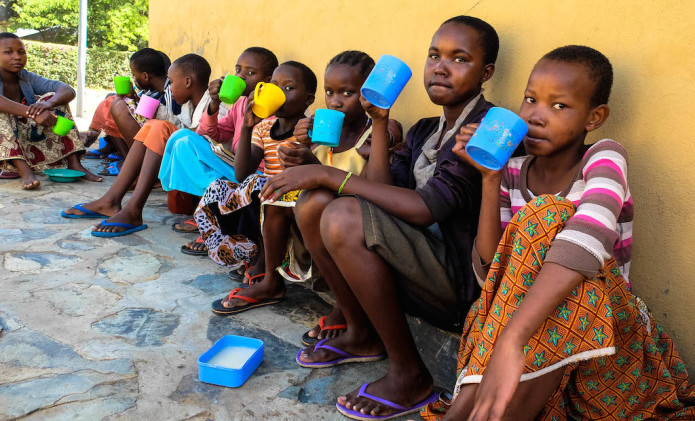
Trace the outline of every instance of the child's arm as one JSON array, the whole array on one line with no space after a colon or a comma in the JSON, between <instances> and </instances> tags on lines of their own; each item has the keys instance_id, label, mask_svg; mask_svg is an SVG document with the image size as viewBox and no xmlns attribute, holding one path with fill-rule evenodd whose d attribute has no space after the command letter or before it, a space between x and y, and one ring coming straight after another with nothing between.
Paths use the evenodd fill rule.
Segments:
<instances>
[{"instance_id":1,"label":"child's arm","mask_svg":"<svg viewBox=\"0 0 695 421\"><path fill-rule=\"evenodd\" d=\"M345 171L328 166L320 165L306 165L287 169L281 173L271 178L261 192L262 199L276 200L288 191L300 189L309 189L324 187L337 192L345 180L341 193L357 195L377 205L390 214L411 224L421 226L430 226L434 221L434 216L424 199L417 191L385 184L368 180L357 175L353 175L348 179Z\"/></svg>"},{"instance_id":2,"label":"child's arm","mask_svg":"<svg viewBox=\"0 0 695 421\"><path fill-rule=\"evenodd\" d=\"M293 132L294 141L287 141L280 145L277 152L279 160L283 168L287 168L300 165L313 164L321 164L318 158L312 153L311 146L311 139L308 135L308 131L313 125L313 117L307 117L299 120Z\"/></svg>"},{"instance_id":3,"label":"child's arm","mask_svg":"<svg viewBox=\"0 0 695 421\"><path fill-rule=\"evenodd\" d=\"M540 272L514 315L495 342L492 356L476 393L476 400L471 415L475 415L475 419L489 419L490 414L503 414L518 387L525 363L524 346L547 318L567 297L575 287L581 283L585 277L579 273L560 265L548 262L544 264Z\"/></svg>"},{"instance_id":4,"label":"child's arm","mask_svg":"<svg viewBox=\"0 0 695 421\"><path fill-rule=\"evenodd\" d=\"M235 158L235 174L238 181L242 181L247 177L255 172L264 156L264 152L263 148L252 144L252 136L262 143L262 139L257 125L263 120L252 113L252 109L254 101L250 98L246 107L244 119L242 126L237 150Z\"/></svg>"},{"instance_id":5,"label":"child's arm","mask_svg":"<svg viewBox=\"0 0 695 421\"><path fill-rule=\"evenodd\" d=\"M361 104L372 120L372 128L371 147L369 159L363 171L366 175L366 178L371 181L392 185L393 181L390 169L389 156L390 143L388 133L389 110L376 107L363 97L360 97Z\"/></svg>"},{"instance_id":6,"label":"child's arm","mask_svg":"<svg viewBox=\"0 0 695 421\"><path fill-rule=\"evenodd\" d=\"M207 136L216 141L222 143L232 142L234 137L235 119L236 115L234 108L230 109L229 113L221 118L219 118L219 112L221 101L219 98L219 91L223 78L211 82L208 89L210 100L207 110L202 116L196 131L197 134ZM227 148L231 151L231 147Z\"/></svg>"},{"instance_id":7,"label":"child's arm","mask_svg":"<svg viewBox=\"0 0 695 421\"><path fill-rule=\"evenodd\" d=\"M26 77L27 81L37 95L42 95L49 92L55 93L50 99L42 102L37 102L29 106L30 113L29 114L32 118L42 111L47 110L62 105L66 105L75 98L76 94L74 90L68 85L62 82L45 78L35 73L27 72Z\"/></svg>"},{"instance_id":8,"label":"child's arm","mask_svg":"<svg viewBox=\"0 0 695 421\"><path fill-rule=\"evenodd\" d=\"M465 147L477 128L479 124L469 124L460 128L460 133L456 135L456 143L452 150L456 154L482 173L482 195L477 235L475 242L475 246L479 256L483 262L490 262L493 258L502 235L500 212L500 190L502 179L502 172L490 170L480 165L472 159L470 157L465 150Z\"/></svg>"},{"instance_id":9,"label":"child's arm","mask_svg":"<svg viewBox=\"0 0 695 421\"><path fill-rule=\"evenodd\" d=\"M16 102L9 99L4 96L0 95L0 113L12 114L23 117L31 116L28 112L29 107Z\"/></svg>"}]
</instances>

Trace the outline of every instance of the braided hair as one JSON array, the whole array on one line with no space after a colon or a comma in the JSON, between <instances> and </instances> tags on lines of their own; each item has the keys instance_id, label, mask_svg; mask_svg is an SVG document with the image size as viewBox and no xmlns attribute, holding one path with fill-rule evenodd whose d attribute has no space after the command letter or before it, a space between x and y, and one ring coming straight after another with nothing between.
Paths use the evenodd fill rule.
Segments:
<instances>
[{"instance_id":1,"label":"braided hair","mask_svg":"<svg viewBox=\"0 0 695 421\"><path fill-rule=\"evenodd\" d=\"M366 78L375 65L374 60L367 54L361 51L349 50L341 53L332 58L328 64L328 67L335 64L340 64L358 68L359 74Z\"/></svg>"}]
</instances>

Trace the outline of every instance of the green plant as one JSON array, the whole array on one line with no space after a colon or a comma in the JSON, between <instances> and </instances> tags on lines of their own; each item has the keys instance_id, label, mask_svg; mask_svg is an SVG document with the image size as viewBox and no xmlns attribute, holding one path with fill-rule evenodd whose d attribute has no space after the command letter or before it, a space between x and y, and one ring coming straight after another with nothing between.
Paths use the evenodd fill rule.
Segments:
<instances>
[{"instance_id":1,"label":"green plant","mask_svg":"<svg viewBox=\"0 0 695 421\"><path fill-rule=\"evenodd\" d=\"M49 79L59 80L72 86L76 86L77 76L77 48L72 46L37 42L25 41L28 54L27 70L31 71ZM87 53L86 86L92 88L113 89L113 77L117 75L130 75L129 59L132 53L130 52L108 50L104 49L90 48Z\"/></svg>"},{"instance_id":2,"label":"green plant","mask_svg":"<svg viewBox=\"0 0 695 421\"><path fill-rule=\"evenodd\" d=\"M127 51L139 49L147 46L148 38L148 0L89 0L88 5L88 17L87 46ZM47 42L57 42L75 45L77 41L77 32L79 16L79 0L13 0L13 11L15 16L10 19L10 27L14 32L19 28L32 29L43 31L41 40Z\"/></svg>"}]
</instances>

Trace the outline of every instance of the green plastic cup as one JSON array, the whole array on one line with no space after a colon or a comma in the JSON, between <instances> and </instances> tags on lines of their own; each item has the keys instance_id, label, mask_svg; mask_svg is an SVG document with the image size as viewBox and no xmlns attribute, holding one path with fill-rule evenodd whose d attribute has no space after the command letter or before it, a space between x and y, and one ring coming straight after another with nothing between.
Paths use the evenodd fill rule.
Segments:
<instances>
[{"instance_id":1,"label":"green plastic cup","mask_svg":"<svg viewBox=\"0 0 695 421\"><path fill-rule=\"evenodd\" d=\"M118 95L126 95L131 92L131 88L130 77L126 76L115 76L114 79L115 90Z\"/></svg>"},{"instance_id":2,"label":"green plastic cup","mask_svg":"<svg viewBox=\"0 0 695 421\"><path fill-rule=\"evenodd\" d=\"M225 103L230 105L234 104L243 93L246 88L246 84L244 80L239 77L232 75L228 75L224 79L220 88L219 95L220 100Z\"/></svg>"},{"instance_id":3,"label":"green plastic cup","mask_svg":"<svg viewBox=\"0 0 695 421\"><path fill-rule=\"evenodd\" d=\"M57 120L53 128L53 132L59 136L63 136L67 135L70 130L72 130L75 125L74 121L64 117L60 116L56 116Z\"/></svg>"}]
</instances>

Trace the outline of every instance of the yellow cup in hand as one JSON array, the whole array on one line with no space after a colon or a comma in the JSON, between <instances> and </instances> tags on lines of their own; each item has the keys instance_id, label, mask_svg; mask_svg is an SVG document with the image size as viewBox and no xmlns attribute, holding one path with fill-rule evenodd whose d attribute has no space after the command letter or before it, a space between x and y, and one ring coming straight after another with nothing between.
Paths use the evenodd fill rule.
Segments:
<instances>
[{"instance_id":1,"label":"yellow cup in hand","mask_svg":"<svg viewBox=\"0 0 695 421\"><path fill-rule=\"evenodd\" d=\"M286 100L285 94L279 86L270 83L260 82L255 86L252 111L255 115L261 118L266 118L272 115L283 105Z\"/></svg>"}]
</instances>

